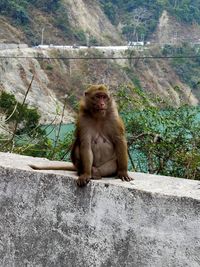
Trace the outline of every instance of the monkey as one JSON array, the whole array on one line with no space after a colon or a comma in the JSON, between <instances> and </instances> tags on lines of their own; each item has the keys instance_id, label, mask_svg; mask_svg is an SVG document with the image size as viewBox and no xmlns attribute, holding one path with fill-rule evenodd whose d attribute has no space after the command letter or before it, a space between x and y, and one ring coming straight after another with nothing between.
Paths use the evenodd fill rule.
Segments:
<instances>
[{"instance_id":1,"label":"monkey","mask_svg":"<svg viewBox=\"0 0 200 267\"><path fill-rule=\"evenodd\" d=\"M79 104L79 110L76 123L75 134L75 138L71 152L71 159L73 164L69 163L63 163L53 166L45 166L29 165L34 169L68 170L77 171L78 176L77 185L81 187L86 185L91 179L100 179L103 177L113 176L117 175L122 181L129 181L134 180L128 174L128 159L127 144L125 136L125 129L124 124L119 115L116 103L112 97L107 87L102 84L94 85L89 86Z\"/></svg>"}]
</instances>

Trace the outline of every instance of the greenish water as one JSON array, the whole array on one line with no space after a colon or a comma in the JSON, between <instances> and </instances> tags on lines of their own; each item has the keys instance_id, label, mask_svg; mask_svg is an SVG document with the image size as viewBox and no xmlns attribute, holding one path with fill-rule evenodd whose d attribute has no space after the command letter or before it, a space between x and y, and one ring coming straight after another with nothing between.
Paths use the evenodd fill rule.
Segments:
<instances>
[{"instance_id":1,"label":"greenish water","mask_svg":"<svg viewBox=\"0 0 200 267\"><path fill-rule=\"evenodd\" d=\"M56 125L44 125L43 124L42 129L46 129L45 130L49 139L54 140L56 140L59 133L59 139L62 141L67 133L70 131L74 130L75 126L74 123L70 123L68 124ZM200 121L200 111L199 111L196 116L196 120L199 121Z\"/></svg>"},{"instance_id":2,"label":"greenish water","mask_svg":"<svg viewBox=\"0 0 200 267\"><path fill-rule=\"evenodd\" d=\"M67 133L70 131L74 130L74 124L72 123L68 124L62 124L61 126L59 125L43 125L42 128L43 129L45 130L48 138L52 140L56 140L58 138L56 137L60 137L58 139L62 141Z\"/></svg>"},{"instance_id":3,"label":"greenish water","mask_svg":"<svg viewBox=\"0 0 200 267\"><path fill-rule=\"evenodd\" d=\"M57 139L58 139L61 141L63 141L65 137L70 131L74 130L75 126L73 123L70 123L70 124L54 125L47 126L43 126L42 129L45 129L47 136L47 137L53 141L54 141ZM137 148L133 148L133 146L129 151L132 159L137 170L144 172L147 172L148 170L148 165L147 163L148 161L144 154ZM198 109L199 110L195 113L194 120L195 122L199 123L200 121L200 110ZM162 122L157 124L156 124L159 130L162 128ZM129 170L133 169L132 168L132 166L130 160L129 161ZM135 117L138 114L130 114ZM149 119L152 120L151 116ZM186 118L187 120L187 115ZM58 137L59 134L59 138Z\"/></svg>"}]
</instances>

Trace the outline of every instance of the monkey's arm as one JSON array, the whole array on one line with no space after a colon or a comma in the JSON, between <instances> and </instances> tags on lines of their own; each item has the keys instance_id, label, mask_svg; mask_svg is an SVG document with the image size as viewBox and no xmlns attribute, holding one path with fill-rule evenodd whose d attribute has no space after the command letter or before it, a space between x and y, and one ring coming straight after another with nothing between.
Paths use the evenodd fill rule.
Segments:
<instances>
[{"instance_id":1,"label":"monkey's arm","mask_svg":"<svg viewBox=\"0 0 200 267\"><path fill-rule=\"evenodd\" d=\"M77 184L80 186L84 186L90 181L92 174L93 155L91 146L91 142L90 138L84 138L80 143L80 154L82 169L82 173L79 177L77 181Z\"/></svg>"},{"instance_id":2,"label":"monkey's arm","mask_svg":"<svg viewBox=\"0 0 200 267\"><path fill-rule=\"evenodd\" d=\"M134 179L128 175L128 161L127 146L125 138L123 138L123 139L116 143L116 147L117 165L117 176L123 181L130 181Z\"/></svg>"},{"instance_id":3,"label":"monkey's arm","mask_svg":"<svg viewBox=\"0 0 200 267\"><path fill-rule=\"evenodd\" d=\"M129 181L134 179L128 176L128 155L127 144L125 136L125 131L123 123L119 118L118 124L116 130L116 134L114 140L116 152L117 162L117 176L122 180Z\"/></svg>"}]
</instances>

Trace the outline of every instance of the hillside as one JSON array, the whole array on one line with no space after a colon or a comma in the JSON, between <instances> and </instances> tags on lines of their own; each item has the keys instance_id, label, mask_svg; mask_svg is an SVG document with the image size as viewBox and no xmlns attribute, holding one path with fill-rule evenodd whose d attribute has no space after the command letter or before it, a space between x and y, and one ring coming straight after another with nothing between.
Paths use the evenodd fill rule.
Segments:
<instances>
[{"instance_id":1,"label":"hillside","mask_svg":"<svg viewBox=\"0 0 200 267\"><path fill-rule=\"evenodd\" d=\"M44 44L71 44L76 43L80 45L89 43L94 44L115 45L124 43L128 41L149 40L156 42L160 42L160 38L165 42L175 43L173 41L198 41L200 19L199 2L194 0L191 6L186 0L180 1L165 1L157 0L140 2L140 0L129 0L125 1L121 0L61 0L25 0L21 1L13 0L2 0L0 4L0 24L1 28L0 35L0 41L9 43L14 42L16 43L21 42L31 45L36 45L41 43L43 38Z\"/></svg>"},{"instance_id":2,"label":"hillside","mask_svg":"<svg viewBox=\"0 0 200 267\"><path fill-rule=\"evenodd\" d=\"M160 22L160 18L163 18L163 14L166 19L162 20L164 27L169 25L168 16L172 22L171 24L175 27L168 28L169 32L166 37L174 38L175 37L181 41L183 40L177 37L181 31L185 36L185 41L194 41L195 39L192 33L191 36L187 30L191 29L193 33L200 23L200 18L199 1L197 0L192 1L184 0L180 1L174 0L154 0L150 1L132 0L108 0L99 0L104 11L107 16L112 23L114 25L118 28L126 39L130 41L145 40L151 39L153 33L155 33L157 27ZM177 24L181 26L177 28ZM170 32L173 34L170 37ZM166 41L169 42L170 38ZM186 30L184 31L185 26ZM176 33L174 37L174 33Z\"/></svg>"},{"instance_id":3,"label":"hillside","mask_svg":"<svg viewBox=\"0 0 200 267\"><path fill-rule=\"evenodd\" d=\"M121 43L122 39L120 34L105 15L97 1L72 0L42 1L23 0L19 5L17 1L7 0L0 4L0 10L1 14L0 19L0 23L2 27L0 34L0 41L9 43L12 42L18 43L19 42L24 42L30 45L36 45L41 43L42 35L43 30L43 40L45 44L72 44L76 42L80 44L86 44L88 37L91 44L96 43L100 44Z\"/></svg>"},{"instance_id":4,"label":"hillside","mask_svg":"<svg viewBox=\"0 0 200 267\"><path fill-rule=\"evenodd\" d=\"M170 44L175 45L180 44L185 42L188 43L199 43L200 41L200 26L197 22L189 23L185 23L182 21L178 20L174 17L169 14L166 10L164 10L160 17L157 25L155 30L152 34L149 40L154 43L159 45Z\"/></svg>"},{"instance_id":5,"label":"hillside","mask_svg":"<svg viewBox=\"0 0 200 267\"><path fill-rule=\"evenodd\" d=\"M61 113L65 97L68 95L66 108L65 121L70 121L74 107L75 99L79 98L88 83L107 83L115 91L121 84L130 84L156 96L162 97L175 106L188 102L192 105L198 104L200 99L199 85L200 69L200 63L198 59L179 59L168 60L164 59L144 60L134 60L130 62L125 60L67 60L58 58L89 55L93 57L117 56L116 51L100 52L95 49L89 48L88 50L74 49L67 51L63 49L42 49L33 48L39 44L68 45L123 45L130 41L150 41L150 47L141 47L140 51L134 48L131 55L150 56L170 56L199 55L199 47L193 46L199 42L200 30L200 16L197 6L199 1L194 1L193 6L186 6L186 1L164 1L156 0L146 3L131 0L125 1L119 0L115 1L95 0L58 0L54 1L40 0L25 0L21 1L11 0L3 0L0 4L0 40L1 46L0 55L9 58L1 60L1 68L0 72L1 78L0 89L15 93L18 100L22 100L33 73L35 77L31 92L28 97L29 105L38 106L42 116L42 122L59 121L58 113ZM28 44L30 48L6 49L2 47L2 43ZM58 59L40 60L34 57L39 56L44 57L53 57ZM126 56L129 52L120 52L118 56ZM182 46L186 41L190 46Z\"/></svg>"},{"instance_id":6,"label":"hillside","mask_svg":"<svg viewBox=\"0 0 200 267\"><path fill-rule=\"evenodd\" d=\"M178 106L182 103L189 103L196 106L198 100L195 94L191 93L189 87L181 81L168 62L163 59L139 61L97 59L85 60L81 59L71 60L64 58L75 57L94 57L98 55L103 58L108 57L113 54L113 50L102 51L92 48L86 49L59 49L49 48L45 49L35 48L14 49L0 50L0 56L5 56L5 52L7 58L1 60L1 77L0 90L5 90L15 94L17 100L22 101L32 78L34 74L34 80L30 91L27 98L27 103L31 106L37 106L42 117L42 123L48 123L54 120L58 123L61 117L63 103L66 101L66 111L64 121L68 122L73 119L68 114L72 114L75 106L75 99L79 99L87 85L93 83L104 83L108 84L114 93L121 85L130 85L142 88L149 94L157 95L163 98L174 106ZM120 57L127 56L127 51L120 51L115 53L115 57ZM141 50L136 53L143 53Z\"/></svg>"}]
</instances>

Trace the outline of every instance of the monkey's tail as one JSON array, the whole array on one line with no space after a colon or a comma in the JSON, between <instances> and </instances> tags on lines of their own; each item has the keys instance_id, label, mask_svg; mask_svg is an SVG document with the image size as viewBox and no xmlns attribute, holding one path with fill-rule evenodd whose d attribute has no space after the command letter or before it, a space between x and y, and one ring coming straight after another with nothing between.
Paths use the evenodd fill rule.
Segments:
<instances>
[{"instance_id":1,"label":"monkey's tail","mask_svg":"<svg viewBox=\"0 0 200 267\"><path fill-rule=\"evenodd\" d=\"M67 162L57 162L51 163L52 162L45 164L29 164L29 165L32 169L39 170L64 170L75 171L77 170L75 166L74 167L73 163Z\"/></svg>"}]
</instances>

